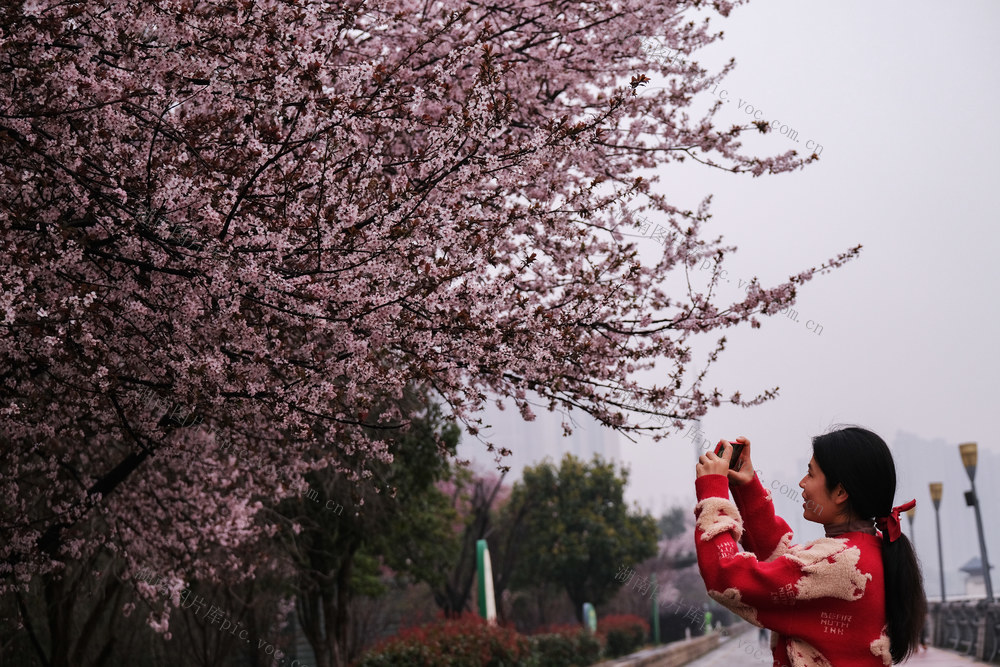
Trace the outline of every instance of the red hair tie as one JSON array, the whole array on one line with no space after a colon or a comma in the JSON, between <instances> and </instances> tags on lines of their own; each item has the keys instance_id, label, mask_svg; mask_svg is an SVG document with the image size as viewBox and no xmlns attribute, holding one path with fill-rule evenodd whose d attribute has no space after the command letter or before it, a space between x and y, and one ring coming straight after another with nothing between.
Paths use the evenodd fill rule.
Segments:
<instances>
[{"instance_id":1,"label":"red hair tie","mask_svg":"<svg viewBox=\"0 0 1000 667\"><path fill-rule=\"evenodd\" d=\"M888 534L890 542L894 542L902 533L900 525L900 513L906 511L915 507L915 499L910 501L899 506L894 507L888 516L876 519L876 525L883 534Z\"/></svg>"}]
</instances>

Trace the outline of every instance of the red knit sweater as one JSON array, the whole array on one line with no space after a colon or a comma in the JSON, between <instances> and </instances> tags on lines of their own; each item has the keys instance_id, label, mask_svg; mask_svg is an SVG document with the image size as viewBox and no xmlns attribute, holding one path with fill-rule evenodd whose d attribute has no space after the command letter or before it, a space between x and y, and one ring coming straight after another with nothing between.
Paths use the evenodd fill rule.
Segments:
<instances>
[{"instance_id":1,"label":"red knit sweater","mask_svg":"<svg viewBox=\"0 0 1000 667\"><path fill-rule=\"evenodd\" d=\"M881 536L852 531L832 538L822 538L803 545L791 545L792 532L787 523L775 514L773 502L756 475L750 483L734 487L735 504L730 500L727 476L714 474L697 478L696 530L695 535L698 563L710 597L751 623L772 630L772 653L775 667L829 666L841 667L890 665L889 639L885 633L885 607ZM741 539L745 551L740 551L737 544Z\"/></svg>"}]
</instances>

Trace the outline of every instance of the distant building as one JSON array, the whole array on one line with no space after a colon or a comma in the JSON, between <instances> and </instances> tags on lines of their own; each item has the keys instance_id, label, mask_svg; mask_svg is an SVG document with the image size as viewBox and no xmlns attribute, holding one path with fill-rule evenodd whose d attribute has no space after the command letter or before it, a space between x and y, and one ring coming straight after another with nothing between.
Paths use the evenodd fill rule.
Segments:
<instances>
[{"instance_id":1,"label":"distant building","mask_svg":"<svg viewBox=\"0 0 1000 667\"><path fill-rule=\"evenodd\" d=\"M985 580L981 560L978 556L971 559L959 569L967 575L965 582L964 595L968 597L986 597L986 591ZM991 565L991 571L995 568ZM989 558L989 551L987 555Z\"/></svg>"}]
</instances>

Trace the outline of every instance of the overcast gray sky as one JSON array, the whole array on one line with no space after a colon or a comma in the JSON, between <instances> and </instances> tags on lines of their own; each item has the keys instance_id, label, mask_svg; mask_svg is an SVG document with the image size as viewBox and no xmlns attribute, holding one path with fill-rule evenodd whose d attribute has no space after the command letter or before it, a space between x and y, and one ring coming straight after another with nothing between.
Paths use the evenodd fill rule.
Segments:
<instances>
[{"instance_id":1,"label":"overcast gray sky","mask_svg":"<svg viewBox=\"0 0 1000 667\"><path fill-rule=\"evenodd\" d=\"M725 265L734 284L720 294L735 299L742 293L735 283L756 276L769 286L860 243L862 256L799 289L798 324L780 315L763 319L761 329L726 329L729 346L707 379L728 397L737 388L746 396L779 385L780 398L751 409L724 407L710 411L701 424L710 439L746 435L753 443L755 467L795 488L811 455L810 438L843 421L872 428L892 445L900 432L955 444L969 440L1000 454L1000 424L996 421L1000 362L994 343L1000 323L997 291L1000 266L997 198L1000 150L1000 2L937 3L802 2L750 2L714 24L726 37L697 60L721 64L732 55L738 65L722 85L732 103L718 113L722 126L748 121L740 107L748 103L797 130L801 151L810 138L823 146L821 160L796 173L756 178L731 174L690 163L664 168L661 186L675 206L694 207L705 194L714 194L712 222L703 232L740 248ZM693 444L679 436L659 443L621 441L621 459L632 467L629 498L654 513L674 504L692 505L695 455ZM767 154L778 154L794 143L774 132L754 144ZM788 516L801 541L821 536L821 529ZM916 499L928 518L932 509L925 490ZM652 256L662 249L650 238L639 243ZM791 513L801 504L782 499L778 512ZM696 349L709 350L719 333L702 338ZM987 484L1000 470L980 470L978 479ZM988 512L987 530L1000 528Z\"/></svg>"},{"instance_id":2,"label":"overcast gray sky","mask_svg":"<svg viewBox=\"0 0 1000 667\"><path fill-rule=\"evenodd\" d=\"M742 99L797 129L801 147L811 138L823 146L821 160L794 174L747 178L685 164L664 171L663 188L692 205L705 193L714 193L712 231L740 248L727 264L730 278L758 278L770 285L859 243L864 246L860 258L803 286L797 302L799 324L779 316L764 319L761 329L728 329L729 346L708 378L728 395L737 387L747 395L777 385L781 397L763 406L747 409L725 407L708 413L702 425L712 439L747 435L754 445L756 466L796 484L810 455L808 439L840 421L869 426L891 442L899 430L954 442L978 440L980 445L1000 452L1000 426L995 423L1000 362L993 346L1000 320L996 295L1000 270L996 197L1000 151L1000 39L1000 2L886 4L854 2L812 4L753 1L719 24L726 37L710 51L719 61L734 55L738 66L723 85L732 99ZM633 465L631 496L649 509L690 496L693 452L689 442L676 438L659 445L622 443L622 457ZM719 120L737 123L748 117L736 101L720 111ZM774 154L794 143L774 132L761 138ZM808 319L823 326L820 334L807 330ZM733 284L723 295L740 296ZM703 349L717 337L704 337Z\"/></svg>"},{"instance_id":3,"label":"overcast gray sky","mask_svg":"<svg viewBox=\"0 0 1000 667\"><path fill-rule=\"evenodd\" d=\"M761 329L729 329L729 346L709 377L727 395L738 387L747 395L778 384L781 398L754 409L724 408L708 413L702 425L712 438L747 435L755 445L757 467L800 479L799 458L809 459L809 438L837 422L854 422L871 428L890 441L899 430L952 441L978 440L981 446L1000 451L1000 427L995 422L1000 365L994 342L1000 320L996 295L1000 266L997 204L1000 90L1000 5L996 2L886 4L851 2L809 4L786 2L753 2L736 10L724 26L726 38L712 48L713 54L736 56L737 67L724 84L732 98L741 98L797 129L802 143L812 137L824 146L820 161L792 174L747 178L687 165L666 171L663 185L694 202L705 193L714 193L712 230L741 249L729 261L729 275L771 284L859 243L864 246L860 258L803 286L798 299L799 324L779 316L765 319ZM640 446L623 443L623 459L633 462L633 496L645 505L663 494L681 497L690 488L692 448L674 443ZM733 104L720 111L720 119L738 122L747 116ZM773 133L763 137L776 153L791 143L788 138ZM822 324L818 335L805 327L809 319Z\"/></svg>"}]
</instances>

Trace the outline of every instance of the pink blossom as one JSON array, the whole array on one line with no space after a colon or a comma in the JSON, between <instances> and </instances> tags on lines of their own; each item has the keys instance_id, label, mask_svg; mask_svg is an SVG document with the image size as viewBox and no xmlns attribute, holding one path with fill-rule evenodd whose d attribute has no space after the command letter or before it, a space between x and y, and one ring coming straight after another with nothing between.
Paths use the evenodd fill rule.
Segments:
<instances>
[{"instance_id":1,"label":"pink blossom","mask_svg":"<svg viewBox=\"0 0 1000 667\"><path fill-rule=\"evenodd\" d=\"M772 288L756 284L739 303L720 303L710 288L667 294L665 276L735 251L709 232L709 198L693 211L675 207L636 171L677 161L751 175L792 171L811 161L792 152L774 156L748 155L740 145L741 128L715 127L715 109L692 117L689 106L732 67L702 77L696 68L661 64L673 82L656 95L639 95L654 64L635 36L656 33L689 57L718 38L707 22L691 22L690 3L561 4L556 12L519 0L499 6L379 0L362 9L336 1L194 4L177 0L61 3L30 0L11 12L4 36L5 84L0 90L0 328L5 392L0 411L0 519L11 535L0 543L0 591L110 543L173 582L170 597L149 622L165 633L178 584L192 574L207 580L229 571L246 572L233 549L276 530L263 518L262 504L302 485L305 472L329 466L365 485L374 464L391 460L387 445L365 429L404 430L410 416L395 402L411 384L431 384L454 418L476 433L475 413L491 399L513 397L524 420L540 409L581 409L624 433L649 432L659 439L722 402L722 392L691 376L690 336L750 324L792 303L801 284L857 255L853 248ZM662 385L646 391L645 411L670 418L662 427L633 421L607 395L654 365L664 371ZM661 257L644 264L618 211L626 197L665 228ZM84 519L100 515L108 534L87 532ZM724 17L737 2L712 5Z\"/></svg>"}]
</instances>

